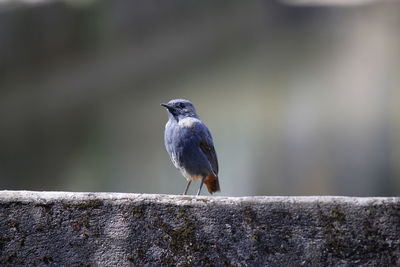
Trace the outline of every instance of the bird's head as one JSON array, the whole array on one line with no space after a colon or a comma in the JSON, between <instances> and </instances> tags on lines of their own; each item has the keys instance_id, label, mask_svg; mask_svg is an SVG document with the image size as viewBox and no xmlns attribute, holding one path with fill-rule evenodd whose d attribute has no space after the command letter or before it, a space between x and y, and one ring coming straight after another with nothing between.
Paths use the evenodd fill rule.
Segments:
<instances>
[{"instance_id":1,"label":"bird's head","mask_svg":"<svg viewBox=\"0 0 400 267\"><path fill-rule=\"evenodd\" d=\"M160 105L168 109L169 117L171 117L171 116L177 120L181 118L188 117L197 117L196 111L194 106L190 101L183 99L176 99L172 100L167 103L163 103Z\"/></svg>"}]
</instances>

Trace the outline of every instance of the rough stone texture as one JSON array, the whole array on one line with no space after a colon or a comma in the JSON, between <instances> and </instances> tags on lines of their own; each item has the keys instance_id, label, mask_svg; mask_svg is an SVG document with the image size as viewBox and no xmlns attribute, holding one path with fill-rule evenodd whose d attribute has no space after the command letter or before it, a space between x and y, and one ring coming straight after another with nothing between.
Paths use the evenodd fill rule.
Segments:
<instances>
[{"instance_id":1,"label":"rough stone texture","mask_svg":"<svg viewBox=\"0 0 400 267\"><path fill-rule=\"evenodd\" d=\"M195 266L214 265L255 266L263 265L274 266L352 266L356 265L379 266L400 266L400 198L303 197L208 197L107 193L30 192L26 191L0 191L0 266L110 266L163 265Z\"/></svg>"}]
</instances>

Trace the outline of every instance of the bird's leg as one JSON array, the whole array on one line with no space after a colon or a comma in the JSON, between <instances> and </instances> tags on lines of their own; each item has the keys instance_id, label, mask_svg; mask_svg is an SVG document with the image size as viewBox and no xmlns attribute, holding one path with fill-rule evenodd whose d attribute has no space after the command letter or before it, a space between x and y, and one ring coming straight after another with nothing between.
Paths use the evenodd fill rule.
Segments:
<instances>
[{"instance_id":1,"label":"bird's leg","mask_svg":"<svg viewBox=\"0 0 400 267\"><path fill-rule=\"evenodd\" d=\"M200 186L197 193L197 196L199 196L204 182L204 178L202 178Z\"/></svg>"},{"instance_id":2,"label":"bird's leg","mask_svg":"<svg viewBox=\"0 0 400 267\"><path fill-rule=\"evenodd\" d=\"M191 183L191 180L189 180L183 193L183 195L186 195L189 187Z\"/></svg>"}]
</instances>

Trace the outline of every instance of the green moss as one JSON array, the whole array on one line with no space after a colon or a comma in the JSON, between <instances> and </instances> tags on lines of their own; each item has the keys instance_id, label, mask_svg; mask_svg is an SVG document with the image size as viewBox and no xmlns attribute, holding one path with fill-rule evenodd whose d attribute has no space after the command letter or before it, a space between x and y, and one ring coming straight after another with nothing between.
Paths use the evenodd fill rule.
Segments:
<instances>
[{"instance_id":1,"label":"green moss","mask_svg":"<svg viewBox=\"0 0 400 267\"><path fill-rule=\"evenodd\" d=\"M62 204L64 209L72 209L72 208L81 210L97 208L103 205L103 202L100 200L95 199L91 200L86 200L76 204L74 203L64 203Z\"/></svg>"},{"instance_id":2,"label":"green moss","mask_svg":"<svg viewBox=\"0 0 400 267\"><path fill-rule=\"evenodd\" d=\"M6 243L10 241L10 238L8 237L4 237L0 236L0 251L2 251Z\"/></svg>"},{"instance_id":3,"label":"green moss","mask_svg":"<svg viewBox=\"0 0 400 267\"><path fill-rule=\"evenodd\" d=\"M131 254L134 254L127 257L128 261L135 265L133 266L143 265L144 261L145 263L147 259L146 256L146 250L140 247L137 247L134 252Z\"/></svg>"},{"instance_id":4,"label":"green moss","mask_svg":"<svg viewBox=\"0 0 400 267\"><path fill-rule=\"evenodd\" d=\"M382 210L382 207L369 207L364 212L369 215L364 218L358 218L363 221L361 227L355 228L354 225L360 225L348 220L343 212L338 207L334 207L330 213L320 215L325 242L325 252L331 257L346 260L357 260L361 264L373 259L378 255L395 265L398 260L397 252L399 251L400 247L398 243L393 243L389 240L393 238L383 234L380 227L382 224L377 223L377 219L388 216L391 211Z\"/></svg>"},{"instance_id":5,"label":"green moss","mask_svg":"<svg viewBox=\"0 0 400 267\"><path fill-rule=\"evenodd\" d=\"M11 227L16 229L18 232L19 228L19 222L12 220L11 222L10 220L10 225Z\"/></svg>"},{"instance_id":6,"label":"green moss","mask_svg":"<svg viewBox=\"0 0 400 267\"><path fill-rule=\"evenodd\" d=\"M72 226L73 230L78 231L79 231L83 228L87 228L88 229L90 228L90 224L89 217L85 217L81 219L79 219L77 220L72 223Z\"/></svg>"},{"instance_id":7,"label":"green moss","mask_svg":"<svg viewBox=\"0 0 400 267\"><path fill-rule=\"evenodd\" d=\"M8 266L8 264L13 263L13 262L17 257L16 253L14 252L11 253L5 256L3 261L2 262L3 264L7 264L4 266Z\"/></svg>"},{"instance_id":8,"label":"green moss","mask_svg":"<svg viewBox=\"0 0 400 267\"><path fill-rule=\"evenodd\" d=\"M53 258L50 256L44 256L42 259L43 263L47 264L51 264L53 262Z\"/></svg>"},{"instance_id":9,"label":"green moss","mask_svg":"<svg viewBox=\"0 0 400 267\"><path fill-rule=\"evenodd\" d=\"M142 205L137 205L139 206L133 206L132 208L132 212L135 217L141 220L143 220L145 216L146 211L146 207Z\"/></svg>"},{"instance_id":10,"label":"green moss","mask_svg":"<svg viewBox=\"0 0 400 267\"><path fill-rule=\"evenodd\" d=\"M195 225L193 221L189 219L189 215L187 212L188 207L179 207L177 211L177 218L182 221L182 226L175 228L171 227L169 224L165 223L161 217L156 218L155 226L161 229L169 236L168 241L169 241L168 245L172 255L165 255L162 259L163 265L174 265L179 258L184 258L188 261L183 266L191 266L194 264L194 260L201 262L203 264L212 264L209 258L205 256L203 252L207 250L207 243L199 242L196 237L196 229ZM199 255L202 255L202 258L198 259Z\"/></svg>"},{"instance_id":11,"label":"green moss","mask_svg":"<svg viewBox=\"0 0 400 267\"><path fill-rule=\"evenodd\" d=\"M243 210L243 215L244 221L251 225L252 225L257 222L257 216L256 214L250 206L245 206Z\"/></svg>"},{"instance_id":12,"label":"green moss","mask_svg":"<svg viewBox=\"0 0 400 267\"><path fill-rule=\"evenodd\" d=\"M36 204L35 207L39 207L44 209L46 213L50 213L54 205L53 203L48 203L46 204Z\"/></svg>"},{"instance_id":13,"label":"green moss","mask_svg":"<svg viewBox=\"0 0 400 267\"><path fill-rule=\"evenodd\" d=\"M25 238L22 238L20 241L20 246L21 248L24 247L25 243Z\"/></svg>"},{"instance_id":14,"label":"green moss","mask_svg":"<svg viewBox=\"0 0 400 267\"><path fill-rule=\"evenodd\" d=\"M343 237L344 237L342 226L346 221L346 217L339 207L334 207L329 214L320 213L320 216L326 242L325 241L326 251L333 256L341 259L345 259L349 244Z\"/></svg>"}]
</instances>

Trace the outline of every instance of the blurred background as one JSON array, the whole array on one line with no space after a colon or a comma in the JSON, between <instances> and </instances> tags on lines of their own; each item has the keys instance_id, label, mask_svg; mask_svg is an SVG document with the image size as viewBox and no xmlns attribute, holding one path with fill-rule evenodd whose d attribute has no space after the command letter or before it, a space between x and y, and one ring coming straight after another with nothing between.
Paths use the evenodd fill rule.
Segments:
<instances>
[{"instance_id":1,"label":"blurred background","mask_svg":"<svg viewBox=\"0 0 400 267\"><path fill-rule=\"evenodd\" d=\"M319 195L392 196L400 194L400 90L400 2L363 0L212 1L52 0L0 0L0 189L92 191L180 194L185 186L185 179L173 166L164 147L163 133L168 114L159 104L174 98L187 98L195 104L201 118L211 130L219 159L221 195L232 196L255 195ZM191 193L197 191L197 184L192 184Z\"/></svg>"}]
</instances>

